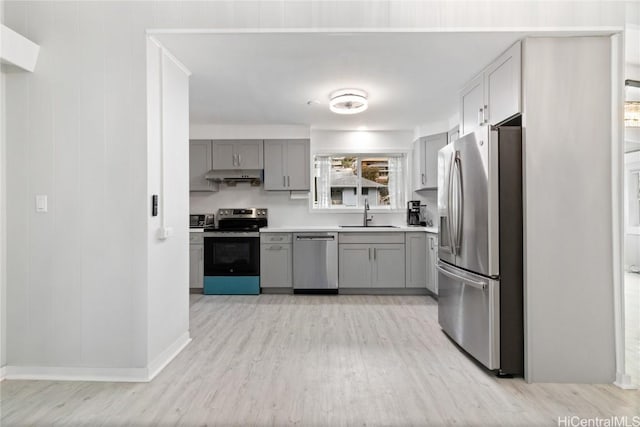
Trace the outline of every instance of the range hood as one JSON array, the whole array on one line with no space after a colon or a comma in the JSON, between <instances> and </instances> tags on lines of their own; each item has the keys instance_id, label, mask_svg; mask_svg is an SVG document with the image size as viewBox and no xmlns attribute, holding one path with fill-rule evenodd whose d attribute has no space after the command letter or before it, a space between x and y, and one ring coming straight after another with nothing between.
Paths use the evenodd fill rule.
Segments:
<instances>
[{"instance_id":1,"label":"range hood","mask_svg":"<svg viewBox=\"0 0 640 427\"><path fill-rule=\"evenodd\" d=\"M263 180L263 170L258 169L252 170L247 170L231 169L225 170L211 169L205 176L206 179L214 182L223 182L229 185L234 185L239 182L248 182L252 185L256 186L261 184Z\"/></svg>"}]
</instances>

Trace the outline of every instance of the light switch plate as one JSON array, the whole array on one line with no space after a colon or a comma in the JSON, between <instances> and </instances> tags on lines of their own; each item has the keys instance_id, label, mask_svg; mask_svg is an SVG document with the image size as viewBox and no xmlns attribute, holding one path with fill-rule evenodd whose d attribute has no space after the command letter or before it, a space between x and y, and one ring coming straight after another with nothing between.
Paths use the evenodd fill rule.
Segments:
<instances>
[{"instance_id":1,"label":"light switch plate","mask_svg":"<svg viewBox=\"0 0 640 427\"><path fill-rule=\"evenodd\" d=\"M45 213L48 211L47 200L47 195L36 195L35 199L36 203L36 212L39 213Z\"/></svg>"}]
</instances>

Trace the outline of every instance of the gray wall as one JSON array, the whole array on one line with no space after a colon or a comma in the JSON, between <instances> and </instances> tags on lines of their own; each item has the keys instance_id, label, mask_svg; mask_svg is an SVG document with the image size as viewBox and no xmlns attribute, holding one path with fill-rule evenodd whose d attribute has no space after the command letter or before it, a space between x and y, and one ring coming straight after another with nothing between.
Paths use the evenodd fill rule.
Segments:
<instances>
[{"instance_id":1,"label":"gray wall","mask_svg":"<svg viewBox=\"0 0 640 427\"><path fill-rule=\"evenodd\" d=\"M584 37L580 38L527 38L523 49L525 160L525 283L528 380L534 382L572 382L609 383L615 380L614 323L611 208L612 173L611 168L611 124L607 122L611 116L611 49L609 37Z\"/></svg>"}]
</instances>

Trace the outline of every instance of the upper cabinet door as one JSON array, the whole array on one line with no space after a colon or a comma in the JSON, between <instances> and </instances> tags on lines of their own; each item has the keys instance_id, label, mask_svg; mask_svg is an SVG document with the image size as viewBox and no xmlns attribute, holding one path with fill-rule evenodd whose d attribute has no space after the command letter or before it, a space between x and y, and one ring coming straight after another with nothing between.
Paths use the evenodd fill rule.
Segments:
<instances>
[{"instance_id":1,"label":"upper cabinet door","mask_svg":"<svg viewBox=\"0 0 640 427\"><path fill-rule=\"evenodd\" d=\"M517 113L521 112L521 45L519 41L510 48L487 68L484 74L486 93L485 122L494 125L501 122Z\"/></svg>"},{"instance_id":2,"label":"upper cabinet door","mask_svg":"<svg viewBox=\"0 0 640 427\"><path fill-rule=\"evenodd\" d=\"M217 140L213 142L213 169L232 169L236 168L237 161L236 160L236 156L234 150L235 141L229 140Z\"/></svg>"},{"instance_id":3,"label":"upper cabinet door","mask_svg":"<svg viewBox=\"0 0 640 427\"><path fill-rule=\"evenodd\" d=\"M263 140L239 140L235 142L235 151L237 168L244 169L263 169Z\"/></svg>"},{"instance_id":4,"label":"upper cabinet door","mask_svg":"<svg viewBox=\"0 0 640 427\"><path fill-rule=\"evenodd\" d=\"M413 160L413 191L422 190L425 182L424 169L424 142L421 137L414 142L412 154Z\"/></svg>"},{"instance_id":5,"label":"upper cabinet door","mask_svg":"<svg viewBox=\"0 0 640 427\"><path fill-rule=\"evenodd\" d=\"M438 164L437 166L438 153L440 149L447 145L448 140L446 132L439 134L430 136L425 139L424 173L425 179L425 183L423 187L427 189L437 189L438 185Z\"/></svg>"},{"instance_id":6,"label":"upper cabinet door","mask_svg":"<svg viewBox=\"0 0 640 427\"><path fill-rule=\"evenodd\" d=\"M264 186L265 190L287 190L287 176L285 168L287 141L285 140L264 140Z\"/></svg>"},{"instance_id":7,"label":"upper cabinet door","mask_svg":"<svg viewBox=\"0 0 640 427\"><path fill-rule=\"evenodd\" d=\"M287 145L286 158L286 168L287 190L310 190L310 141L307 139L300 140L289 140Z\"/></svg>"},{"instance_id":8,"label":"upper cabinet door","mask_svg":"<svg viewBox=\"0 0 640 427\"><path fill-rule=\"evenodd\" d=\"M210 140L191 140L189 147L189 161L190 191L214 191L215 189L213 185L205 178L206 173L212 168L212 145Z\"/></svg>"},{"instance_id":9,"label":"upper cabinet door","mask_svg":"<svg viewBox=\"0 0 640 427\"><path fill-rule=\"evenodd\" d=\"M460 134L459 126L455 126L455 127L448 131L447 135L448 141L448 143L452 143L453 142L459 138Z\"/></svg>"},{"instance_id":10,"label":"upper cabinet door","mask_svg":"<svg viewBox=\"0 0 640 427\"><path fill-rule=\"evenodd\" d=\"M460 97L460 136L473 132L483 124L484 94L484 76L481 74L472 80L462 91Z\"/></svg>"}]
</instances>

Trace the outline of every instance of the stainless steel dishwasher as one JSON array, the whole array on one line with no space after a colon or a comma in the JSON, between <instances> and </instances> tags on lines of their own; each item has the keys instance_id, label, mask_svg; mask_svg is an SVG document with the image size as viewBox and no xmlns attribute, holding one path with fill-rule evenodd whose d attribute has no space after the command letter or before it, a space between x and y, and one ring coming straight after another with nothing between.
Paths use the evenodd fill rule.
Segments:
<instances>
[{"instance_id":1,"label":"stainless steel dishwasher","mask_svg":"<svg viewBox=\"0 0 640 427\"><path fill-rule=\"evenodd\" d=\"M338 251L337 232L306 232L293 234L293 290L323 291L332 291L337 292L338 286Z\"/></svg>"}]
</instances>

